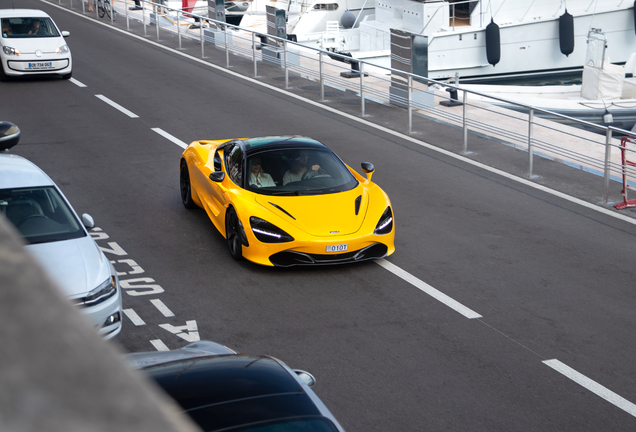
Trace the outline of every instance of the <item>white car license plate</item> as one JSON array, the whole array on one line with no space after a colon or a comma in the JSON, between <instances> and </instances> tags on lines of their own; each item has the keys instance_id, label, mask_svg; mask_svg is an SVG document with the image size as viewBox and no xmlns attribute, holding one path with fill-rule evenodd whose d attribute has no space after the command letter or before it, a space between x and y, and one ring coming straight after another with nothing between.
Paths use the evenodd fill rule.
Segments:
<instances>
[{"instance_id":1,"label":"white car license plate","mask_svg":"<svg viewBox=\"0 0 636 432\"><path fill-rule=\"evenodd\" d=\"M52 62L29 62L28 65L28 69L51 69L54 67L53 66Z\"/></svg>"},{"instance_id":2,"label":"white car license plate","mask_svg":"<svg viewBox=\"0 0 636 432\"><path fill-rule=\"evenodd\" d=\"M334 252L340 252L347 251L348 249L348 244L342 244L338 245L327 245L326 247L326 251L327 253Z\"/></svg>"}]
</instances>

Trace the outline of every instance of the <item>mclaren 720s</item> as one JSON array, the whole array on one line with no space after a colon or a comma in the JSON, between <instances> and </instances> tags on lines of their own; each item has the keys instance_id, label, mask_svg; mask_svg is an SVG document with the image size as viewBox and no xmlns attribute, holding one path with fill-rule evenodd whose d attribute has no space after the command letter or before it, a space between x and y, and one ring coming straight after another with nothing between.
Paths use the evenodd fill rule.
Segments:
<instances>
[{"instance_id":1,"label":"mclaren 720s","mask_svg":"<svg viewBox=\"0 0 636 432\"><path fill-rule=\"evenodd\" d=\"M394 252L394 218L390 200L386 193L370 180L375 167L371 163L363 162L361 166L366 178L348 166L324 144L310 138L298 136L275 136L271 137L194 141L183 152L180 162L180 188L183 205L188 208L202 207L227 242L231 255L236 259L244 258L256 263L268 266L323 265L347 263L387 257Z\"/></svg>"}]
</instances>

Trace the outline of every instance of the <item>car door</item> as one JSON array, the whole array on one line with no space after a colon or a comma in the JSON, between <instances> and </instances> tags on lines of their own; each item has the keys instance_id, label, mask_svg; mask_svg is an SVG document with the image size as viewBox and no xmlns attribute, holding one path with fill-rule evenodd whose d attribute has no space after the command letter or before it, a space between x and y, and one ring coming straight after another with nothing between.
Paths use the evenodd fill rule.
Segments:
<instances>
[{"instance_id":1,"label":"car door","mask_svg":"<svg viewBox=\"0 0 636 432\"><path fill-rule=\"evenodd\" d=\"M231 146L215 150L205 167L205 173L208 178L204 181L203 185L206 191L204 200L205 207L210 217L219 231L224 232L225 216L225 210L229 204L229 198L227 192L227 187L231 181L228 176L229 169L224 169L224 155L231 152L236 148L241 148L237 145L231 145ZM214 172L225 172L225 178L221 181L215 181L209 178L209 175Z\"/></svg>"}]
</instances>

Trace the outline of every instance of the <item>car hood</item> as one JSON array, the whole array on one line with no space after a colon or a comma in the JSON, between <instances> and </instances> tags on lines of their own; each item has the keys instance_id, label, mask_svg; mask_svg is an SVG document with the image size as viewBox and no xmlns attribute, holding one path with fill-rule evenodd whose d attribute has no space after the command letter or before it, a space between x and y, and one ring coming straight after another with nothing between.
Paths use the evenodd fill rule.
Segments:
<instances>
[{"instance_id":1,"label":"car hood","mask_svg":"<svg viewBox=\"0 0 636 432\"><path fill-rule=\"evenodd\" d=\"M36 257L48 274L64 293L72 298L83 296L111 277L110 264L93 239L88 235L82 238L60 241L27 245L27 250Z\"/></svg>"},{"instance_id":2,"label":"car hood","mask_svg":"<svg viewBox=\"0 0 636 432\"><path fill-rule=\"evenodd\" d=\"M56 49L66 44L65 39L61 36L57 37L26 38L19 38L3 39L1 43L3 46L7 46L19 49L24 54L34 54L38 50L42 51L45 54L55 53Z\"/></svg>"},{"instance_id":3,"label":"car hood","mask_svg":"<svg viewBox=\"0 0 636 432\"><path fill-rule=\"evenodd\" d=\"M323 195L291 196L280 196L258 195L256 199L260 205L296 227L313 236L328 237L352 234L359 230L364 220L368 204L368 194L361 185L349 191ZM360 204L357 216L355 210L357 197L360 197Z\"/></svg>"}]
</instances>

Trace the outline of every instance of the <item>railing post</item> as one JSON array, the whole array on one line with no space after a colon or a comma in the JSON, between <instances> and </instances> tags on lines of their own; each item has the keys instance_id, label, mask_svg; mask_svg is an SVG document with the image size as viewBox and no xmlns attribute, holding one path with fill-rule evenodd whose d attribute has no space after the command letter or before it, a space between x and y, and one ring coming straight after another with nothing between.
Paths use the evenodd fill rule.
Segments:
<instances>
[{"instance_id":1,"label":"railing post","mask_svg":"<svg viewBox=\"0 0 636 432\"><path fill-rule=\"evenodd\" d=\"M412 94L412 76L409 74L407 78L407 101L408 123L408 134L412 134L412 102L411 98Z\"/></svg>"},{"instance_id":2,"label":"railing post","mask_svg":"<svg viewBox=\"0 0 636 432\"><path fill-rule=\"evenodd\" d=\"M467 148L468 144L468 133L467 110L467 95L468 93L465 89L463 92L463 148L462 153L466 155L468 152Z\"/></svg>"},{"instance_id":3,"label":"railing post","mask_svg":"<svg viewBox=\"0 0 636 432\"><path fill-rule=\"evenodd\" d=\"M610 178L611 170L610 164L611 152L611 139L612 135L610 126L606 131L605 153L604 170L604 195L603 204L607 205L609 197ZM623 164L622 168L624 174L625 167Z\"/></svg>"},{"instance_id":4,"label":"railing post","mask_svg":"<svg viewBox=\"0 0 636 432\"><path fill-rule=\"evenodd\" d=\"M283 53L284 57L283 59L285 75L285 89L289 89L289 78L287 64L287 57L288 59L287 50L287 40L283 40Z\"/></svg>"},{"instance_id":5,"label":"railing post","mask_svg":"<svg viewBox=\"0 0 636 432\"><path fill-rule=\"evenodd\" d=\"M145 4L145 0L142 0L142 8L143 6L142 13L142 19L144 30L144 37L148 37L147 33L145 15L145 9L146 11Z\"/></svg>"},{"instance_id":6,"label":"railing post","mask_svg":"<svg viewBox=\"0 0 636 432\"><path fill-rule=\"evenodd\" d=\"M203 23L202 21L200 28L200 34L201 52L201 58L205 58L204 53L204 36Z\"/></svg>"},{"instance_id":7,"label":"railing post","mask_svg":"<svg viewBox=\"0 0 636 432\"><path fill-rule=\"evenodd\" d=\"M125 9L126 23L127 31L130 31L129 20L129 13L128 0L125 0L125 5L124 3Z\"/></svg>"},{"instance_id":8,"label":"railing post","mask_svg":"<svg viewBox=\"0 0 636 432\"><path fill-rule=\"evenodd\" d=\"M361 112L363 118L365 115L365 104L364 83L364 63L362 62L358 62L359 66L360 78L360 86L361 108Z\"/></svg>"},{"instance_id":9,"label":"railing post","mask_svg":"<svg viewBox=\"0 0 636 432\"><path fill-rule=\"evenodd\" d=\"M157 42L162 41L160 40L159 29L160 26L159 21L159 17L160 7L157 7L155 3L155 14L156 34L156 38ZM159 0L155 0L157 1Z\"/></svg>"},{"instance_id":10,"label":"railing post","mask_svg":"<svg viewBox=\"0 0 636 432\"><path fill-rule=\"evenodd\" d=\"M114 25L115 13L114 4L114 0L109 0L111 1L110 6L111 6L110 17L111 25Z\"/></svg>"},{"instance_id":11,"label":"railing post","mask_svg":"<svg viewBox=\"0 0 636 432\"><path fill-rule=\"evenodd\" d=\"M177 12L177 28L178 36L179 50L183 49L182 48L181 36L180 27L180 14L178 10Z\"/></svg>"},{"instance_id":12,"label":"railing post","mask_svg":"<svg viewBox=\"0 0 636 432\"><path fill-rule=\"evenodd\" d=\"M324 79L323 70L323 56L322 47L319 53L319 70L320 92L321 97L320 101L325 103Z\"/></svg>"},{"instance_id":13,"label":"railing post","mask_svg":"<svg viewBox=\"0 0 636 432\"><path fill-rule=\"evenodd\" d=\"M224 28L225 45L226 55L226 67L229 68L230 68L229 59L229 54L228 35L228 25L226 24L225 23Z\"/></svg>"},{"instance_id":14,"label":"railing post","mask_svg":"<svg viewBox=\"0 0 636 432\"><path fill-rule=\"evenodd\" d=\"M528 134L528 177L531 179L533 175L533 125L534 109L529 107Z\"/></svg>"},{"instance_id":15,"label":"railing post","mask_svg":"<svg viewBox=\"0 0 636 432\"><path fill-rule=\"evenodd\" d=\"M252 39L252 47L253 59L254 73L254 77L257 78L258 77L257 70L256 48L255 37L255 33L253 32L251 33Z\"/></svg>"}]
</instances>

